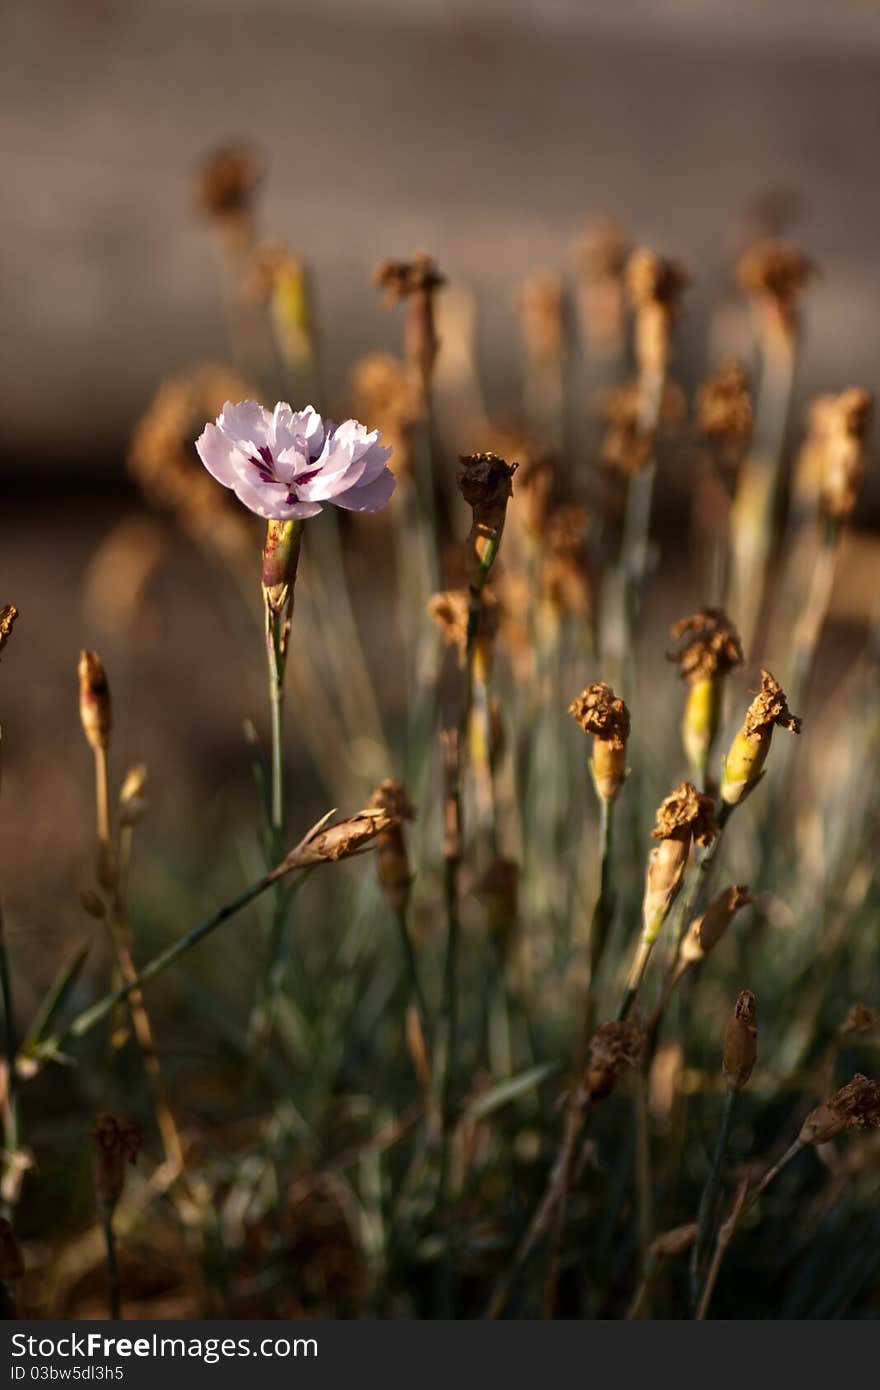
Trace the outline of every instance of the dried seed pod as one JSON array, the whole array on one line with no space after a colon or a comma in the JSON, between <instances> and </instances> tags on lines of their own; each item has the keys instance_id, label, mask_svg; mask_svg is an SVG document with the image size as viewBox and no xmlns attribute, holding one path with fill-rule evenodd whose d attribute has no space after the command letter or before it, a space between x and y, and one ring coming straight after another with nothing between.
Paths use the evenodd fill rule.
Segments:
<instances>
[{"instance_id":1,"label":"dried seed pod","mask_svg":"<svg viewBox=\"0 0 880 1390\"><path fill-rule=\"evenodd\" d=\"M331 812L312 827L303 839L270 874L270 880L278 879L291 871L324 863L336 862L359 853L370 845L377 836L394 824L399 823L399 816L391 814L385 807L368 806L349 818L329 824Z\"/></svg>"},{"instance_id":2,"label":"dried seed pod","mask_svg":"<svg viewBox=\"0 0 880 1390\"><path fill-rule=\"evenodd\" d=\"M412 878L403 827L404 822L414 820L415 812L404 785L395 779L386 779L375 789L368 806L384 811L395 820L376 836L377 867L380 885L390 907L396 911L403 911L408 903Z\"/></svg>"},{"instance_id":3,"label":"dried seed pod","mask_svg":"<svg viewBox=\"0 0 880 1390\"><path fill-rule=\"evenodd\" d=\"M728 1089L739 1092L745 1088L753 1070L757 1056L757 1037L756 1002L754 994L747 990L739 993L725 1036L723 1055L723 1072Z\"/></svg>"},{"instance_id":4,"label":"dried seed pod","mask_svg":"<svg viewBox=\"0 0 880 1390\"><path fill-rule=\"evenodd\" d=\"M640 1064L644 1046L644 1036L640 1028L633 1022L612 1020L601 1025L590 1040L588 1063L585 1080L585 1089L591 1100L596 1101L606 1098L612 1091L622 1071Z\"/></svg>"},{"instance_id":5,"label":"dried seed pod","mask_svg":"<svg viewBox=\"0 0 880 1390\"><path fill-rule=\"evenodd\" d=\"M849 1129L880 1127L880 1084L857 1072L852 1079L806 1117L798 1138L802 1144L819 1144L826 1143Z\"/></svg>"},{"instance_id":6,"label":"dried seed pod","mask_svg":"<svg viewBox=\"0 0 880 1390\"><path fill-rule=\"evenodd\" d=\"M105 1213L112 1214L123 1190L127 1164L135 1163L142 1141L142 1132L140 1126L134 1122L108 1113L100 1113L92 1134L94 1148L93 1165L95 1190L99 1205Z\"/></svg>"},{"instance_id":7,"label":"dried seed pod","mask_svg":"<svg viewBox=\"0 0 880 1390\"><path fill-rule=\"evenodd\" d=\"M112 712L109 685L104 667L95 651L83 650L80 655L78 666L80 719L87 741L93 749L106 749L109 745L112 722Z\"/></svg>"},{"instance_id":8,"label":"dried seed pod","mask_svg":"<svg viewBox=\"0 0 880 1390\"><path fill-rule=\"evenodd\" d=\"M731 885L716 896L703 913L691 923L681 943L679 958L682 963L693 964L703 960L723 937L735 915L742 907L755 901L746 885Z\"/></svg>"},{"instance_id":9,"label":"dried seed pod","mask_svg":"<svg viewBox=\"0 0 880 1390\"><path fill-rule=\"evenodd\" d=\"M784 692L770 672L762 669L762 686L748 708L743 725L735 737L724 763L720 794L723 801L732 806L743 800L755 786L760 776L769 750L773 728L778 725L795 734L800 734L801 720L790 712Z\"/></svg>"},{"instance_id":10,"label":"dried seed pod","mask_svg":"<svg viewBox=\"0 0 880 1390\"><path fill-rule=\"evenodd\" d=\"M472 525L466 544L468 578L472 589L481 590L485 583L494 560L503 530L508 502L513 493L512 480L519 464L508 463L498 455L491 453L460 455L457 481L460 492L472 511Z\"/></svg>"},{"instance_id":11,"label":"dried seed pod","mask_svg":"<svg viewBox=\"0 0 880 1390\"><path fill-rule=\"evenodd\" d=\"M609 802L615 799L626 775L626 745L630 732L630 715L625 702L617 697L609 684L601 682L589 685L569 706L569 712L585 733L593 735L592 771L597 792L602 800Z\"/></svg>"}]
</instances>

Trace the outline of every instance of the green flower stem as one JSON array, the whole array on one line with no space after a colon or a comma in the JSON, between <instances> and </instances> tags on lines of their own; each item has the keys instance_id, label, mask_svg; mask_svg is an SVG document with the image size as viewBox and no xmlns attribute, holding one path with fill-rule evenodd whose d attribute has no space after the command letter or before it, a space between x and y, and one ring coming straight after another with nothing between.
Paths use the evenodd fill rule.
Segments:
<instances>
[{"instance_id":1,"label":"green flower stem","mask_svg":"<svg viewBox=\"0 0 880 1390\"><path fill-rule=\"evenodd\" d=\"M121 1294L115 1235L113 1227L113 1212L102 1207L101 1214L101 1222L105 1245L105 1258L107 1277L109 1312L111 1320L120 1320L122 1316L121 1307Z\"/></svg>"},{"instance_id":2,"label":"green flower stem","mask_svg":"<svg viewBox=\"0 0 880 1390\"><path fill-rule=\"evenodd\" d=\"M133 978L109 993L75 1017L71 1023L58 1033L44 1040L28 1055L34 1060L50 1060L56 1057L65 1043L82 1037L131 994L156 977L274 884L279 878L278 870L273 870L262 877L206 920L158 954ZM310 869L306 868L299 871L289 890L294 896Z\"/></svg>"},{"instance_id":3,"label":"green flower stem","mask_svg":"<svg viewBox=\"0 0 880 1390\"><path fill-rule=\"evenodd\" d=\"M690 1286L692 1307L695 1311L699 1306L707 1251L721 1179L722 1166L727 1146L737 1092L729 1087L726 1092L719 1129L711 1166L701 1197L698 1211L696 1240L692 1249L690 1268Z\"/></svg>"},{"instance_id":4,"label":"green flower stem","mask_svg":"<svg viewBox=\"0 0 880 1390\"><path fill-rule=\"evenodd\" d=\"M415 951L408 924L406 907L399 907L395 913L406 969L411 999L417 1011L425 1044L430 1048L432 1032L430 1016L419 976Z\"/></svg>"}]
</instances>

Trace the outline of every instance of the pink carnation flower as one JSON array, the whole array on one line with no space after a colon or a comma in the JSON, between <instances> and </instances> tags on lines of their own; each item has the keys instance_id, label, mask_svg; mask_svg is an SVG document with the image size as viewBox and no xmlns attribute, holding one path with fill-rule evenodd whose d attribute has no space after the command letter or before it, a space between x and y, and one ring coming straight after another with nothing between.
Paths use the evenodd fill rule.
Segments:
<instances>
[{"instance_id":1,"label":"pink carnation flower","mask_svg":"<svg viewBox=\"0 0 880 1390\"><path fill-rule=\"evenodd\" d=\"M310 406L295 412L287 403L279 402L272 413L252 400L235 404L227 402L215 424L208 423L195 445L202 462L216 480L233 491L244 505L262 518L280 520L304 519L319 514L325 501L352 511L376 512L385 506L393 493L395 478L385 464L392 450L379 444L380 435L351 418L336 426L325 420Z\"/></svg>"}]
</instances>

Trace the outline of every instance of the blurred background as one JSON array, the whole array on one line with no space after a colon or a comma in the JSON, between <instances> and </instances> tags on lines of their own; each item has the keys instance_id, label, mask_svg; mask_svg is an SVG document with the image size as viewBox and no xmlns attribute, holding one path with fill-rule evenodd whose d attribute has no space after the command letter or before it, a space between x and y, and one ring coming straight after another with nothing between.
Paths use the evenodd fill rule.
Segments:
<instances>
[{"instance_id":1,"label":"blurred background","mask_svg":"<svg viewBox=\"0 0 880 1390\"><path fill-rule=\"evenodd\" d=\"M370 279L379 260L427 250L449 278L446 346L439 363L442 439L449 452L469 445L470 414L454 418L456 399L482 419L519 423L524 403L519 297L525 276L548 270L561 275L573 315L583 231L599 215L617 218L628 240L681 260L692 274L673 373L688 395L725 356L752 351L748 313L732 282L735 259L760 234L790 238L820 267L806 304L788 452L793 457L810 397L856 384L875 389L880 349L879 196L871 158L880 122L880 6L860 0L617 0L22 0L6 8L0 110L2 373L0 603L15 602L22 615L0 671L0 720L3 726L2 889L23 1017L31 1011L69 943L94 930L77 898L93 871L91 759L78 724L75 670L80 647L100 649L115 695L114 777L135 759L148 764L154 812L138 833L135 887L144 957L260 868L250 832L255 800L241 729L246 717L266 732L260 622L247 626L234 584L166 513L146 505L126 466L133 432L165 380L207 362L248 373L231 349L223 257L197 201L195 174L207 154L231 141L251 146L262 172L255 231L291 246L309 265L317 313L324 401L336 417L351 410L351 369L369 351L401 352L401 314L386 310ZM880 477L874 469L844 544L824 651L833 671L847 673L863 645L880 577ZM670 622L701 603L683 530L691 508L681 470L661 474L656 517L668 544L645 606L646 673L662 663ZM346 560L359 629L384 713L396 711L401 689L399 651L389 659L387 611L362 599L392 584L387 521L354 524ZM298 828L329 806L320 750L300 736L310 711L298 709L287 731ZM345 763L352 804L376 779L376 748L366 736ZM461 364L448 356L463 325L472 336L472 395L442 391ZM576 358L571 396L581 419L602 381ZM671 742L679 710L673 699L664 715ZM232 967L246 970L248 947L238 944Z\"/></svg>"}]
</instances>

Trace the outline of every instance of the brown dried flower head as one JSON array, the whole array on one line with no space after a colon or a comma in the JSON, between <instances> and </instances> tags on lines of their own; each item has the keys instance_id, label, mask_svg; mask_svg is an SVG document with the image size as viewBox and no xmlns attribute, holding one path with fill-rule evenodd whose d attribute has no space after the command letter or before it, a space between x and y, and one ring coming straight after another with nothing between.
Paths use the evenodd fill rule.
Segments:
<instances>
[{"instance_id":1,"label":"brown dried flower head","mask_svg":"<svg viewBox=\"0 0 880 1390\"><path fill-rule=\"evenodd\" d=\"M652 305L661 305L676 314L679 310L682 291L690 284L690 277L681 263L661 256L649 248L639 248L630 256L626 269L627 286L632 304L637 309Z\"/></svg>"},{"instance_id":2,"label":"brown dried flower head","mask_svg":"<svg viewBox=\"0 0 880 1390\"><path fill-rule=\"evenodd\" d=\"M377 867L380 884L387 901L394 911L404 909L408 899L412 879L403 827L404 822L415 819L415 810L404 785L396 779L386 779L376 788L368 803L371 808L383 811L394 820L387 828L379 832L376 838Z\"/></svg>"},{"instance_id":3,"label":"brown dried flower head","mask_svg":"<svg viewBox=\"0 0 880 1390\"><path fill-rule=\"evenodd\" d=\"M431 256L424 252L415 254L410 260L388 260L380 263L373 274L373 283L386 292L386 300L391 306L414 294L430 293L444 286L447 280Z\"/></svg>"},{"instance_id":4,"label":"brown dried flower head","mask_svg":"<svg viewBox=\"0 0 880 1390\"><path fill-rule=\"evenodd\" d=\"M746 885L730 885L714 898L703 913L691 923L681 945L680 958L683 962L695 963L705 958L723 937L737 912L744 906L756 901Z\"/></svg>"},{"instance_id":5,"label":"brown dried flower head","mask_svg":"<svg viewBox=\"0 0 880 1390\"><path fill-rule=\"evenodd\" d=\"M0 608L0 652L10 637L15 623L19 615L19 611L15 605L5 605Z\"/></svg>"},{"instance_id":6,"label":"brown dried flower head","mask_svg":"<svg viewBox=\"0 0 880 1390\"><path fill-rule=\"evenodd\" d=\"M654 450L656 431L645 424L642 409L642 392L638 381L634 380L600 393L596 405L596 411L605 428L600 447L599 462L603 468L627 477L642 470L650 463ZM686 399L680 388L673 382L667 381L662 392L657 423L664 428L674 427L684 419L686 412Z\"/></svg>"},{"instance_id":7,"label":"brown dried flower head","mask_svg":"<svg viewBox=\"0 0 880 1390\"><path fill-rule=\"evenodd\" d=\"M803 1125L799 1137L802 1144L823 1144L849 1129L870 1128L880 1127L880 1084L858 1072L850 1081L809 1114Z\"/></svg>"},{"instance_id":8,"label":"brown dried flower head","mask_svg":"<svg viewBox=\"0 0 880 1390\"><path fill-rule=\"evenodd\" d=\"M854 511L866 468L868 439L873 416L873 395L863 388L850 388L833 399L825 413L824 455L821 482L821 501L824 514L835 522L849 521Z\"/></svg>"},{"instance_id":9,"label":"brown dried flower head","mask_svg":"<svg viewBox=\"0 0 880 1390\"><path fill-rule=\"evenodd\" d=\"M500 528L503 522L507 504L513 493L512 480L518 467L517 463L509 464L497 454L488 452L459 456L459 468L457 472L458 487L466 503L472 508L475 518L483 525Z\"/></svg>"},{"instance_id":10,"label":"brown dried flower head","mask_svg":"<svg viewBox=\"0 0 880 1390\"><path fill-rule=\"evenodd\" d=\"M24 1274L25 1265L22 1250L11 1223L6 1217L0 1217L0 1281L4 1282L17 1280Z\"/></svg>"},{"instance_id":11,"label":"brown dried flower head","mask_svg":"<svg viewBox=\"0 0 880 1390\"><path fill-rule=\"evenodd\" d=\"M703 384L696 397L696 416L699 431L710 440L743 449L751 439L754 421L749 374L739 362L731 362L724 365Z\"/></svg>"},{"instance_id":12,"label":"brown dried flower head","mask_svg":"<svg viewBox=\"0 0 880 1390\"><path fill-rule=\"evenodd\" d=\"M100 1113L92 1134L94 1149L94 1179L96 1193L99 1203L105 1211L112 1213L122 1193L127 1165L135 1163L142 1141L142 1130L136 1122L107 1113Z\"/></svg>"},{"instance_id":13,"label":"brown dried flower head","mask_svg":"<svg viewBox=\"0 0 880 1390\"><path fill-rule=\"evenodd\" d=\"M733 1091L739 1091L745 1088L753 1070L757 1056L757 1020L755 995L750 991L744 990L738 996L726 1032L723 1054L723 1072L728 1088Z\"/></svg>"},{"instance_id":14,"label":"brown dried flower head","mask_svg":"<svg viewBox=\"0 0 880 1390\"><path fill-rule=\"evenodd\" d=\"M717 832L714 801L711 797L701 794L691 782L685 781L664 799L656 814L656 825L651 834L658 840L677 839L689 842L691 838L699 845L705 847L711 843Z\"/></svg>"},{"instance_id":15,"label":"brown dried flower head","mask_svg":"<svg viewBox=\"0 0 880 1390\"><path fill-rule=\"evenodd\" d=\"M761 688L749 706L743 725L743 733L746 738L755 741L759 740L771 730L774 725L778 725L795 734L799 734L802 726L802 720L791 713L788 706L786 697L780 685L769 671L762 669L762 679Z\"/></svg>"},{"instance_id":16,"label":"brown dried flower head","mask_svg":"<svg viewBox=\"0 0 880 1390\"><path fill-rule=\"evenodd\" d=\"M589 1045L589 1055L585 1081L585 1088L592 1101L604 1099L610 1094L623 1070L640 1064L644 1046L644 1034L634 1022L613 1020L602 1024L594 1034Z\"/></svg>"},{"instance_id":17,"label":"brown dried flower head","mask_svg":"<svg viewBox=\"0 0 880 1390\"><path fill-rule=\"evenodd\" d=\"M792 246L783 242L764 241L750 248L741 259L737 268L738 281L743 290L750 294L765 298L773 302L786 319L790 319L801 293L816 274L816 266L801 252Z\"/></svg>"},{"instance_id":18,"label":"brown dried flower head","mask_svg":"<svg viewBox=\"0 0 880 1390\"><path fill-rule=\"evenodd\" d=\"M88 742L93 749L107 749L113 720L109 685L104 667L96 651L82 650L78 664L79 704L81 723Z\"/></svg>"},{"instance_id":19,"label":"brown dried flower head","mask_svg":"<svg viewBox=\"0 0 880 1390\"><path fill-rule=\"evenodd\" d=\"M262 162L253 146L245 144L230 144L213 151L199 166L196 176L196 192L198 205L205 214L221 219L240 218L251 210L255 194L263 175Z\"/></svg>"},{"instance_id":20,"label":"brown dried flower head","mask_svg":"<svg viewBox=\"0 0 880 1390\"><path fill-rule=\"evenodd\" d=\"M613 748L623 749L630 734L630 714L624 701L616 697L611 686L604 682L590 684L568 707L569 712L585 733L591 734L598 740L610 743Z\"/></svg>"},{"instance_id":21,"label":"brown dried flower head","mask_svg":"<svg viewBox=\"0 0 880 1390\"><path fill-rule=\"evenodd\" d=\"M691 683L726 675L742 663L744 658L740 637L729 618L721 609L708 607L678 621L671 628L671 636L676 640L685 640L677 653L668 653L668 659L678 663L681 678Z\"/></svg>"},{"instance_id":22,"label":"brown dried flower head","mask_svg":"<svg viewBox=\"0 0 880 1390\"><path fill-rule=\"evenodd\" d=\"M376 837L393 825L400 823L398 816L392 814L383 806L370 805L349 818L329 824L332 811L313 826L302 840L270 875L270 880L275 880L294 870L324 863L336 862L360 853L370 846Z\"/></svg>"}]
</instances>

